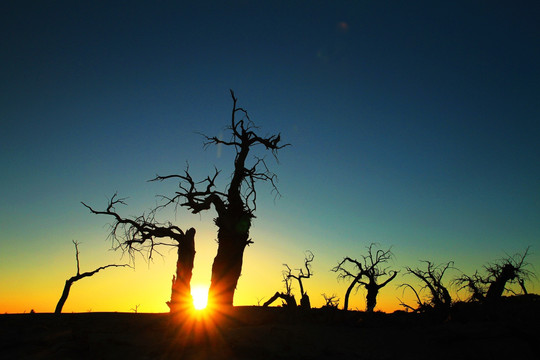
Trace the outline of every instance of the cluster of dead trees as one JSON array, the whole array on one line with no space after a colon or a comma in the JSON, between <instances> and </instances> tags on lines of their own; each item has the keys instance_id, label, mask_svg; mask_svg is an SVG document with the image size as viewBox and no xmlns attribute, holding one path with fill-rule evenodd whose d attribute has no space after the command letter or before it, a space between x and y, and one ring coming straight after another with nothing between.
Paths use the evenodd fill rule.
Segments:
<instances>
[{"instance_id":1,"label":"cluster of dead trees","mask_svg":"<svg viewBox=\"0 0 540 360\"><path fill-rule=\"evenodd\" d=\"M361 286L367 290L366 301L366 312L373 312L377 302L377 297L380 290L394 279L398 273L383 266L393 255L390 249L387 250L375 249L376 244L370 244L367 249L367 255L362 255L360 260L346 257L336 266L331 270L338 273L338 280L350 281L344 299L344 310L348 310L349 298L352 290ZM262 306L268 306L278 299L284 300L282 306L296 308L297 304L294 296L291 292L292 288L291 280L295 279L298 283L301 296L301 300L300 304L301 308L306 309L311 307L309 297L304 288L302 280L310 278L313 274L311 267L314 256L311 251L307 251L304 262L304 268L297 269L295 274L287 264L284 264L285 269L282 274L285 287L285 292L277 292ZM325 307L338 308L339 299L335 295L329 296L322 294L326 302Z\"/></svg>"},{"instance_id":2,"label":"cluster of dead trees","mask_svg":"<svg viewBox=\"0 0 540 360\"><path fill-rule=\"evenodd\" d=\"M448 285L457 287L457 292L465 289L468 293L466 301L486 303L494 302L500 299L506 291L515 294L512 285L519 285L522 293L528 294L525 283L535 276L530 269L530 264L525 261L529 253L529 247L522 253L516 253L484 266L481 274L478 270L471 276L463 274L449 281ZM453 303L448 287L443 282L443 277L448 269L455 269L453 262L436 265L429 261L424 261L425 266L421 268L407 268L407 273L420 280L422 287L418 290L409 284L401 284L402 287L410 289L414 294L417 302L414 306L406 304L401 300L401 305L408 309L417 312L434 311L445 313L449 311ZM420 297L420 292L428 292L424 298Z\"/></svg>"},{"instance_id":3,"label":"cluster of dead trees","mask_svg":"<svg viewBox=\"0 0 540 360\"><path fill-rule=\"evenodd\" d=\"M469 295L467 301L488 302L500 299L505 291L516 294L511 285L518 285L524 295L528 293L525 284L535 274L529 269L530 265L525 260L529 253L529 247L524 252L509 256L492 263L485 265L483 275L477 271L471 276L462 274L446 283L445 276L449 270L457 270L452 261L440 264L436 264L430 261L422 261L422 266L414 268L410 267L405 267L405 275L413 277L420 286L416 287L409 283L404 283L397 286L413 292L416 304L408 304L401 300L399 304L406 309L415 312L426 312L433 311L443 314L448 314L454 302L451 295L450 286L456 287L458 291L467 290ZM377 297L380 290L396 278L399 271L389 269L386 265L393 256L391 249L381 250L377 244L372 243L367 248L366 254L358 258L345 257L331 270L337 273L338 281L347 281L349 285L344 296L343 310L349 310L349 299L352 291L361 288L365 289L366 312L373 312L377 304ZM283 307L294 308L298 306L295 297L292 293L292 283L295 279L299 286L301 298L300 307L305 309L310 307L309 297L304 288L302 280L309 279L313 274L311 266L314 256L312 252L307 251L304 261L304 267L293 271L288 265L284 264L285 269L282 273L285 291L275 293L263 306L268 306L281 298ZM338 308L339 300L335 295L329 296L322 294L326 303L323 307Z\"/></svg>"}]
</instances>

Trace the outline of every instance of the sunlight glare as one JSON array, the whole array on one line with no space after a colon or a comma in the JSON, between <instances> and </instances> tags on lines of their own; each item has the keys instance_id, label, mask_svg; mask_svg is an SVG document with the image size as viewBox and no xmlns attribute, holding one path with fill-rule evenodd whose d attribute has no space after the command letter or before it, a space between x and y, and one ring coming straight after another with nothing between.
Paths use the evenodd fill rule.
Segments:
<instances>
[{"instance_id":1,"label":"sunlight glare","mask_svg":"<svg viewBox=\"0 0 540 360\"><path fill-rule=\"evenodd\" d=\"M192 288L191 292L193 299L193 304L195 309L198 310L202 310L202 309L206 308L208 299L208 288L203 286L197 286L193 288Z\"/></svg>"}]
</instances>

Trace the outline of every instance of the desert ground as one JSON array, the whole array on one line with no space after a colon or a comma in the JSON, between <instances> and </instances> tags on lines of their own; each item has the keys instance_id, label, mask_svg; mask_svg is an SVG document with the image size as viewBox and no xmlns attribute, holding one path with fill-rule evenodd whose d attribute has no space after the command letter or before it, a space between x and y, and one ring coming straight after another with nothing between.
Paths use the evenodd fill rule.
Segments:
<instances>
[{"instance_id":1,"label":"desert ground","mask_svg":"<svg viewBox=\"0 0 540 360\"><path fill-rule=\"evenodd\" d=\"M508 297L496 305L457 304L448 315L397 312L392 314L337 310L332 308L313 309L305 311L284 308L236 307L227 311L204 315L200 314L187 317L174 317L169 314L119 313L78 313L57 315L48 313L0 315L0 358L5 359L404 359L465 359L536 358L539 352L540 316L540 295Z\"/></svg>"}]
</instances>

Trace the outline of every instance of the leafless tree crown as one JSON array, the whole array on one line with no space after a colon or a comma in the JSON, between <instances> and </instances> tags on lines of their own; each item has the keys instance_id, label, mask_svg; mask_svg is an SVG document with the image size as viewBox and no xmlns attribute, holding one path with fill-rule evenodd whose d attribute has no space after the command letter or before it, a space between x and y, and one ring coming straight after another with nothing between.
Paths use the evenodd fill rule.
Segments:
<instances>
[{"instance_id":1,"label":"leafless tree crown","mask_svg":"<svg viewBox=\"0 0 540 360\"><path fill-rule=\"evenodd\" d=\"M351 281L347 289L344 300L344 309L348 310L349 297L353 288L358 289L359 285L367 288L366 303L367 311L371 312L375 308L378 291L395 278L398 273L397 271L389 271L389 267L382 267L381 265L389 261L393 256L390 248L387 250L377 249L375 252L374 247L378 245L372 242L367 248L367 255L362 255L361 260L346 257L331 270L338 273L338 280L342 280ZM389 277L381 283L377 280L384 275ZM352 263L354 270L350 270L346 265Z\"/></svg>"},{"instance_id":2,"label":"leafless tree crown","mask_svg":"<svg viewBox=\"0 0 540 360\"><path fill-rule=\"evenodd\" d=\"M176 174L162 176L158 175L151 181L161 181L172 178L179 180L179 190L171 197L163 196L164 202L162 206L174 204L189 208L195 214L208 209L213 205L219 216L224 216L227 210L235 209L245 211L250 217L254 217L257 201L257 195L255 183L259 181L269 182L278 196L277 179L275 174L269 170L264 157L254 156L251 164L247 165L249 151L255 146L263 146L266 150L270 150L277 162L277 151L291 144L280 144L281 138L280 134L263 137L256 133L257 128L250 119L247 110L237 106L237 99L231 89L231 96L233 100L233 108L231 116L231 124L227 127L232 137L228 140L223 140L215 136L203 135L205 139L204 146L217 145L222 145L234 148L235 154L234 169L230 183L226 190L220 191L216 189L216 178L221 172L215 168L214 174L199 181L194 180L189 171L189 167L181 174Z\"/></svg>"},{"instance_id":3,"label":"leafless tree crown","mask_svg":"<svg viewBox=\"0 0 540 360\"><path fill-rule=\"evenodd\" d=\"M314 258L314 254L308 250L305 255L304 263L304 267L296 269L296 274L293 274L293 270L289 266L288 264L282 264L287 269L283 271L284 278L289 280L292 279L296 279L299 283L301 294L305 294L302 279L309 279L313 275L311 263L313 262ZM288 289L290 292L290 282Z\"/></svg>"}]
</instances>

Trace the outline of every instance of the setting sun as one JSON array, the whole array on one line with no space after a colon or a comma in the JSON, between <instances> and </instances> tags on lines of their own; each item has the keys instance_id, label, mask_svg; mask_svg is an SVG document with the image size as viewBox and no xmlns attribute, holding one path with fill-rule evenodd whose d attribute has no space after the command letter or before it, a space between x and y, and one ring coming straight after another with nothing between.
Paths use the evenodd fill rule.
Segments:
<instances>
[{"instance_id":1,"label":"setting sun","mask_svg":"<svg viewBox=\"0 0 540 360\"><path fill-rule=\"evenodd\" d=\"M208 288L203 286L197 286L192 288L191 292L193 299L193 305L196 310L201 310L205 308L206 308L208 299Z\"/></svg>"}]
</instances>

